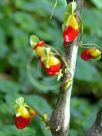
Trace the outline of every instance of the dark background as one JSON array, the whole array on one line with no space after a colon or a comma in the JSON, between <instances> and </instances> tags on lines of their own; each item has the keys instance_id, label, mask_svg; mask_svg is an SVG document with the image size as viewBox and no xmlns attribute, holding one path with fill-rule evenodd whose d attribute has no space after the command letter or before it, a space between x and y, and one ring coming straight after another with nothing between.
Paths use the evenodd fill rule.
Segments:
<instances>
[{"instance_id":1,"label":"dark background","mask_svg":"<svg viewBox=\"0 0 102 136\"><path fill-rule=\"evenodd\" d=\"M26 101L30 104L35 105L42 113L44 112L51 113L55 106L59 90L59 85L60 83L56 81L56 77L50 77L46 75L39 65L36 55L34 53L34 58L31 64L31 77L26 76L28 72L26 68L27 63L29 56L33 53L29 43L29 39L31 34L35 34L41 39L55 48L61 53L63 52L62 39L62 32L61 25L63 21L63 15L65 10L66 0L58 0L58 3L53 15L53 17L50 21L50 17L55 1L56 0L0 0L0 136L51 136L49 132L45 128L44 123L37 117L31 121L28 127L23 130L17 130L14 124L14 116L15 118L14 109L14 103L15 99L21 96L25 97ZM102 104L102 99L101 101L102 93L102 60L95 62L85 62L80 59L80 54L81 50L79 50L78 55L77 64L72 96L71 101L71 120L70 131L69 136L84 136L89 127L91 126L94 121L96 117L96 113ZM84 6L81 12L84 26L84 30L83 43L96 43L102 46L102 0L84 0Z\"/></svg>"}]
</instances>

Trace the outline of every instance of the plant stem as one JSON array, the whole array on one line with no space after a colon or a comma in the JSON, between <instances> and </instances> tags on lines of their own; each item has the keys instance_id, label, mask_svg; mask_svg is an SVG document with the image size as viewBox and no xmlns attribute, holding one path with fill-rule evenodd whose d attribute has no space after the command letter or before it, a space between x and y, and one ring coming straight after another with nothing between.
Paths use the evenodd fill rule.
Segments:
<instances>
[{"instance_id":1,"label":"plant stem","mask_svg":"<svg viewBox=\"0 0 102 136\"><path fill-rule=\"evenodd\" d=\"M66 58L61 55L57 50L49 45L45 44L45 46L51 48L56 54L57 55L59 56L62 61L63 61L66 67L68 66L67 63Z\"/></svg>"},{"instance_id":2,"label":"plant stem","mask_svg":"<svg viewBox=\"0 0 102 136\"><path fill-rule=\"evenodd\" d=\"M78 43L79 41L79 45L81 41L83 36L83 22L81 18L82 17L79 17L76 13L75 16L79 19L80 27L79 27L81 32L80 33L80 37Z\"/></svg>"},{"instance_id":3,"label":"plant stem","mask_svg":"<svg viewBox=\"0 0 102 136\"><path fill-rule=\"evenodd\" d=\"M102 136L102 107L97 114L97 116L96 120L93 125L88 132L87 136Z\"/></svg>"},{"instance_id":4,"label":"plant stem","mask_svg":"<svg viewBox=\"0 0 102 136\"><path fill-rule=\"evenodd\" d=\"M67 46L70 46L66 49L65 54L65 58L67 61L67 65L69 66L69 70L68 71L63 77L61 83L59 95L55 109L51 115L49 122L50 128L51 126L51 131L53 136L68 136L68 131L70 124L70 100L72 88L72 85L74 76L76 63L78 47L77 45L78 43L77 39L71 44ZM77 0L78 7L77 11L78 15L80 15L79 13L81 8L82 4L81 5L82 0ZM68 2L72 2L74 0L68 0L70 1L66 1ZM72 83L69 82L71 82L72 80Z\"/></svg>"},{"instance_id":5,"label":"plant stem","mask_svg":"<svg viewBox=\"0 0 102 136\"><path fill-rule=\"evenodd\" d=\"M80 46L82 48L92 48L99 49L102 53L102 48L98 45L93 43L81 43Z\"/></svg>"},{"instance_id":6,"label":"plant stem","mask_svg":"<svg viewBox=\"0 0 102 136\"><path fill-rule=\"evenodd\" d=\"M25 106L30 109L31 109L37 113L38 116L39 114L39 118L40 116L45 123L47 127L48 124L48 121L44 118L43 114L36 108L28 105Z\"/></svg>"}]
</instances>

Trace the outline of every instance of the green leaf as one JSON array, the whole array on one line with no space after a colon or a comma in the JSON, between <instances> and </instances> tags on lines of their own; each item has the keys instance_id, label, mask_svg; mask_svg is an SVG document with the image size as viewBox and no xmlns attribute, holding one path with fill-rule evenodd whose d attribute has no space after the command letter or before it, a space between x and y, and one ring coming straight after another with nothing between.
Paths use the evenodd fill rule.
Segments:
<instances>
[{"instance_id":1,"label":"green leaf","mask_svg":"<svg viewBox=\"0 0 102 136\"><path fill-rule=\"evenodd\" d=\"M8 113L12 113L12 110L10 110L11 108L7 105L8 104L4 102L0 102L1 107L4 107L0 109L0 115L1 113L0 120L4 119L2 118L7 118L8 114Z\"/></svg>"},{"instance_id":2,"label":"green leaf","mask_svg":"<svg viewBox=\"0 0 102 136\"><path fill-rule=\"evenodd\" d=\"M8 58L8 62L13 66L18 68L22 68L23 67L24 68L26 64L27 60L27 59L26 55L28 54L23 55L21 51L16 53L11 53Z\"/></svg>"},{"instance_id":3,"label":"green leaf","mask_svg":"<svg viewBox=\"0 0 102 136\"><path fill-rule=\"evenodd\" d=\"M9 93L13 92L17 92L21 90L19 89L21 89L19 84L13 81L7 80L0 80L0 91L3 92L8 93L9 91Z\"/></svg>"},{"instance_id":4,"label":"green leaf","mask_svg":"<svg viewBox=\"0 0 102 136\"><path fill-rule=\"evenodd\" d=\"M96 81L100 79L100 76L96 68L91 64L89 63L91 62L88 62L84 61L79 58L77 64L75 76L78 80L91 81Z\"/></svg>"},{"instance_id":5,"label":"green leaf","mask_svg":"<svg viewBox=\"0 0 102 136\"><path fill-rule=\"evenodd\" d=\"M8 112L14 114L15 114L15 111L18 106L15 105L15 100L20 97L21 97L21 95L15 92L11 92L13 93L8 93L5 95L5 99Z\"/></svg>"},{"instance_id":6,"label":"green leaf","mask_svg":"<svg viewBox=\"0 0 102 136\"><path fill-rule=\"evenodd\" d=\"M25 96L25 100L27 104L35 107L38 109L39 109L39 111L43 112L41 113L45 113L45 112L49 114L51 114L52 109L45 99L39 96L35 95L30 95L26 97Z\"/></svg>"},{"instance_id":7,"label":"green leaf","mask_svg":"<svg viewBox=\"0 0 102 136\"><path fill-rule=\"evenodd\" d=\"M98 109L95 104L91 105L86 99L72 98L71 105L71 112L72 118L71 122L73 125L72 129L73 128L76 130L80 130L80 128L82 129L82 133L81 131L79 132L83 134L80 135L83 136L84 136L84 131L90 128L92 125L96 116L96 113ZM89 121L90 123L87 122Z\"/></svg>"},{"instance_id":8,"label":"green leaf","mask_svg":"<svg viewBox=\"0 0 102 136\"><path fill-rule=\"evenodd\" d=\"M13 41L13 47L16 51L21 52L22 50L22 54L24 51L25 54L29 52L26 51L29 51L29 34L25 33L21 28L14 27L13 26L11 30Z\"/></svg>"},{"instance_id":9,"label":"green leaf","mask_svg":"<svg viewBox=\"0 0 102 136\"><path fill-rule=\"evenodd\" d=\"M34 118L36 119L32 122L32 126L33 130L35 128L36 132L36 136L52 136L50 131L48 130L46 130L46 126L45 125L41 120L40 118ZM34 127L34 128L33 128L33 127Z\"/></svg>"},{"instance_id":10,"label":"green leaf","mask_svg":"<svg viewBox=\"0 0 102 136\"><path fill-rule=\"evenodd\" d=\"M3 29L0 28L0 58L4 58L6 55L8 51L8 47L7 47L5 42L6 40L5 34L3 30Z\"/></svg>"},{"instance_id":11,"label":"green leaf","mask_svg":"<svg viewBox=\"0 0 102 136\"><path fill-rule=\"evenodd\" d=\"M102 0L97 0L99 1L95 0L91 0L92 2L97 8L102 9Z\"/></svg>"},{"instance_id":12,"label":"green leaf","mask_svg":"<svg viewBox=\"0 0 102 136\"><path fill-rule=\"evenodd\" d=\"M36 22L31 15L26 12L16 11L15 13L14 11L13 18L15 22L16 23L24 30L27 32L32 32L32 33L36 30L37 26L37 23Z\"/></svg>"},{"instance_id":13,"label":"green leaf","mask_svg":"<svg viewBox=\"0 0 102 136\"><path fill-rule=\"evenodd\" d=\"M76 130L72 129L70 129L69 132L69 136L78 136L78 132Z\"/></svg>"},{"instance_id":14,"label":"green leaf","mask_svg":"<svg viewBox=\"0 0 102 136\"><path fill-rule=\"evenodd\" d=\"M66 13L71 14L73 14L77 7L77 5L75 1L74 2L70 2L67 6L66 9Z\"/></svg>"},{"instance_id":15,"label":"green leaf","mask_svg":"<svg viewBox=\"0 0 102 136\"><path fill-rule=\"evenodd\" d=\"M31 35L30 38L30 43L32 48L34 48L36 45L38 41L39 43L39 38L37 36L33 35Z\"/></svg>"},{"instance_id":16,"label":"green leaf","mask_svg":"<svg viewBox=\"0 0 102 136\"><path fill-rule=\"evenodd\" d=\"M32 136L32 134L35 136L36 136L36 131L33 129L28 127L22 130L23 131L18 130L15 126L11 125L6 126L5 124L1 129L1 133L2 135L0 136L8 136L6 135L11 136ZM5 132L5 130L6 130L6 131Z\"/></svg>"},{"instance_id":17,"label":"green leaf","mask_svg":"<svg viewBox=\"0 0 102 136\"><path fill-rule=\"evenodd\" d=\"M64 30L68 21L70 16L73 14L77 7L77 6L76 2L71 2L67 5L66 10L64 14L64 22L62 26L62 30Z\"/></svg>"},{"instance_id":18,"label":"green leaf","mask_svg":"<svg viewBox=\"0 0 102 136\"><path fill-rule=\"evenodd\" d=\"M87 34L88 34L88 37L90 35L92 38L89 37L91 43L93 42L91 41L94 41L97 37L98 35L98 41L100 36L101 38L102 32L102 25L101 21L102 19L102 15L101 11L96 9L92 9L91 11L88 9L83 9L82 14L83 14L83 18L81 19L83 19L84 31L86 31L84 35L83 36Z\"/></svg>"}]
</instances>

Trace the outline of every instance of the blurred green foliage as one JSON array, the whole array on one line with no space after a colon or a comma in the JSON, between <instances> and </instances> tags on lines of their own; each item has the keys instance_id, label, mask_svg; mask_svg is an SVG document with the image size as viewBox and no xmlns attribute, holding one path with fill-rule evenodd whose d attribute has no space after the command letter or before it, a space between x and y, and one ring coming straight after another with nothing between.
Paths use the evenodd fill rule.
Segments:
<instances>
[{"instance_id":1,"label":"blurred green foliage","mask_svg":"<svg viewBox=\"0 0 102 136\"><path fill-rule=\"evenodd\" d=\"M37 59L35 53L31 66L31 73L33 80L33 85L32 83L27 75L27 71L26 67L27 61L32 52L31 48L29 44L29 38L31 34L35 34L41 39L45 40L46 43L50 44L60 52L63 54L62 39L62 34L61 25L63 21L63 15L65 8L66 4L66 0L59 0L54 12L53 18L50 21L50 17L55 1L56 0L0 0L0 108L0 136L52 136L49 132L45 130L45 126L38 117L32 121L28 127L23 130L17 130L14 125L14 111L13 107L15 99L21 96L25 97L25 98L29 104L34 105L43 112L47 112L50 114L55 105L59 89L59 84L56 80L56 77L49 77L41 70ZM95 62L83 62L78 55L77 65L74 84L73 89L73 96L71 100L71 123L69 136L84 136L85 133L92 124L95 118L98 109L100 104L102 103L101 99L102 93L102 60ZM91 1L84 0L84 6L82 12L84 27L84 31L83 42L99 43L101 47L102 45L102 4L101 0L89 0ZM80 54L81 49L78 53Z\"/></svg>"}]
</instances>

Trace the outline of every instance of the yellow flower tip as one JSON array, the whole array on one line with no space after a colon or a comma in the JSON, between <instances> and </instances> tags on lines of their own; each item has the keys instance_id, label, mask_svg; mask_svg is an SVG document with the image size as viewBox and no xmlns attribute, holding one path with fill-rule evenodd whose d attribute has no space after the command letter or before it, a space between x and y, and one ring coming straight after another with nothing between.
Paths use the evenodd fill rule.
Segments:
<instances>
[{"instance_id":1,"label":"yellow flower tip","mask_svg":"<svg viewBox=\"0 0 102 136\"><path fill-rule=\"evenodd\" d=\"M40 47L40 46L36 48L35 47L35 51L38 56L43 56L44 55L43 50L44 47Z\"/></svg>"},{"instance_id":2,"label":"yellow flower tip","mask_svg":"<svg viewBox=\"0 0 102 136\"><path fill-rule=\"evenodd\" d=\"M18 108L17 113L16 111L16 116L22 116L24 118L29 118L30 116L29 112L26 107L23 106L23 107Z\"/></svg>"},{"instance_id":3,"label":"yellow flower tip","mask_svg":"<svg viewBox=\"0 0 102 136\"><path fill-rule=\"evenodd\" d=\"M101 51L97 49L90 49L91 55L94 57L92 58L96 58L95 59L101 55Z\"/></svg>"},{"instance_id":4,"label":"yellow flower tip","mask_svg":"<svg viewBox=\"0 0 102 136\"><path fill-rule=\"evenodd\" d=\"M79 26L77 20L74 15L72 15L69 17L68 26L70 26L75 29L78 30L79 28Z\"/></svg>"}]
</instances>

